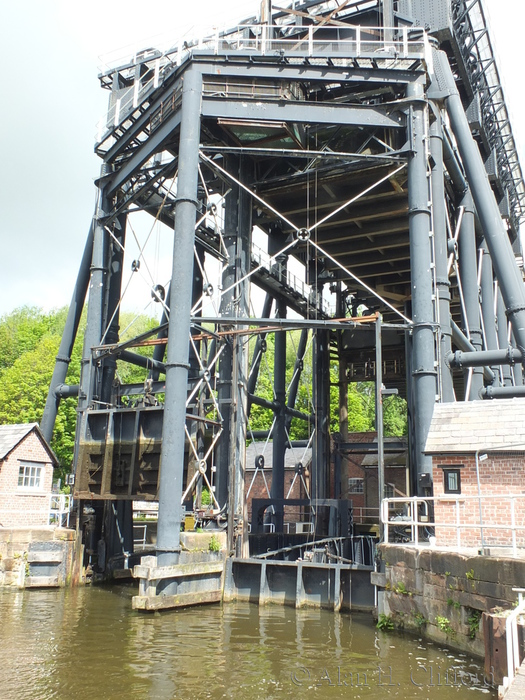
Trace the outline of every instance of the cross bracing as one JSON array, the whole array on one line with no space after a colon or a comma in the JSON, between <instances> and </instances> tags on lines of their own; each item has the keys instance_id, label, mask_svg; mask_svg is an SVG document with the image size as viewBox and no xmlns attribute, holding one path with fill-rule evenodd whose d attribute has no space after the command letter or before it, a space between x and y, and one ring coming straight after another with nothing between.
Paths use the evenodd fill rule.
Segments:
<instances>
[{"instance_id":1,"label":"cross bracing","mask_svg":"<svg viewBox=\"0 0 525 700\"><path fill-rule=\"evenodd\" d=\"M160 550L176 552L182 502L197 498L203 483L212 493L213 515L228 524L231 546L241 553L247 542L244 491L245 450L253 405L266 409L270 417L264 433L272 448L271 498L284 499L284 453L291 441L290 420L303 420L312 450L311 499L345 497L344 474L333 469L329 422L330 361L335 357L339 365L338 389L342 408L349 382L384 378L408 400L410 464L414 491L430 471L424 444L435 402L518 394L523 385L520 359L525 346L525 292L515 253L520 253L517 228L522 215L523 183L481 4L441 1L425 14L425 3L415 3L412 17L402 2L304 2L250 19L229 30L160 50L148 49L99 76L111 102L95 149L103 161L97 206L44 418L44 428L51 431L58 400L74 390L63 386L69 353L89 283L88 319L79 400L76 489L81 498L110 499L160 498ZM125 339L118 318L127 294L144 292L144 308L155 307L160 325L147 335ZM274 345L270 398L257 394L269 337ZM134 364L146 370L144 383L121 384L116 361ZM291 329L301 329L292 379L286 381L286 356L292 342ZM310 404L297 408L298 382L309 380ZM282 527L282 511L273 511L273 527ZM306 347L312 370L304 372ZM141 223L148 214L154 225Z\"/></svg>"}]
</instances>

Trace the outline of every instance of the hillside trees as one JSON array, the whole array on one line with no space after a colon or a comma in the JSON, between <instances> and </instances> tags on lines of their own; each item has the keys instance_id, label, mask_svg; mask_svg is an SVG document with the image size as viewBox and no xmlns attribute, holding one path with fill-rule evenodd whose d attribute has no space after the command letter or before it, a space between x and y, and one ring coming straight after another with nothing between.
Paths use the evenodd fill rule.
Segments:
<instances>
[{"instance_id":1,"label":"hillside trees","mask_svg":"<svg viewBox=\"0 0 525 700\"><path fill-rule=\"evenodd\" d=\"M0 424L35 422L40 423L67 314L67 307L48 312L32 307L22 307L0 318ZM61 401L51 445L63 471L69 471L73 456L77 398L68 398ZM130 313L122 313L121 326L124 331L129 326L123 337L133 337L157 325L156 319L143 315L136 318ZM78 384L80 379L80 365L82 353L82 338L86 321L82 321L74 347L66 380L67 384ZM117 372L123 382L143 382L148 371L125 363L117 362ZM152 348L140 348L137 352L151 354Z\"/></svg>"}]
</instances>

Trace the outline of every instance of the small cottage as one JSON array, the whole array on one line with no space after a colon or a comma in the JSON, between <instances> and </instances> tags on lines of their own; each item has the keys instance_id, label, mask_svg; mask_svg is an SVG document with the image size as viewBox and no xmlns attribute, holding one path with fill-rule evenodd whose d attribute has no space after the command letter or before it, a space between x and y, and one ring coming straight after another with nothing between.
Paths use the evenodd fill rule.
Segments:
<instances>
[{"instance_id":1,"label":"small cottage","mask_svg":"<svg viewBox=\"0 0 525 700\"><path fill-rule=\"evenodd\" d=\"M436 525L436 544L458 547L525 547L525 397L508 400L463 402L436 404L426 444L426 453L432 455L434 510Z\"/></svg>"},{"instance_id":2,"label":"small cottage","mask_svg":"<svg viewBox=\"0 0 525 700\"><path fill-rule=\"evenodd\" d=\"M37 423L26 424L0 425L0 528L48 526L53 477L53 469L58 463L56 457L44 438Z\"/></svg>"}]
</instances>

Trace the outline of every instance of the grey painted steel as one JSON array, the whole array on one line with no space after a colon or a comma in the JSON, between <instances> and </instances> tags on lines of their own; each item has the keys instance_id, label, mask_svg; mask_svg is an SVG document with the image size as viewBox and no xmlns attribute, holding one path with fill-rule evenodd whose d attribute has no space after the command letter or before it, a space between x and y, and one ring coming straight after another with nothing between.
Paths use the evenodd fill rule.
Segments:
<instances>
[{"instance_id":1,"label":"grey painted steel","mask_svg":"<svg viewBox=\"0 0 525 700\"><path fill-rule=\"evenodd\" d=\"M159 507L157 545L159 564L166 565L176 562L180 550L181 498L183 486L187 386L189 363L189 341L196 212L197 207L198 159L198 150L200 134L201 75L195 71L189 69L185 74L182 99L178 178L173 262L171 280L171 305L166 368L166 392L163 425L161 465L159 484ZM168 584L166 591L171 591Z\"/></svg>"},{"instance_id":2,"label":"grey painted steel","mask_svg":"<svg viewBox=\"0 0 525 700\"><path fill-rule=\"evenodd\" d=\"M244 495L245 477L248 395L247 391L248 375L248 345L241 336L237 335L233 338L232 407L233 411L230 455L228 525L228 542L231 550L240 556L248 556L248 526L246 506ZM249 293L249 284L246 276L250 268L252 236L252 198L242 187L238 194L236 232L236 247L235 262L237 279L242 280L235 289L235 310L238 317L245 319L249 317L250 298ZM241 157L238 169L240 182L252 179L251 166ZM248 327L240 325L240 329Z\"/></svg>"},{"instance_id":3,"label":"grey painted steel","mask_svg":"<svg viewBox=\"0 0 525 700\"><path fill-rule=\"evenodd\" d=\"M375 325L376 363L375 392L375 417L377 437L378 463L378 497L379 509L385 496L385 472L384 449L383 401L382 395L383 383L383 375L381 317L377 318ZM379 526L380 542L383 538L384 525L379 517Z\"/></svg>"},{"instance_id":4,"label":"grey painted steel","mask_svg":"<svg viewBox=\"0 0 525 700\"><path fill-rule=\"evenodd\" d=\"M425 125L426 111L420 86L408 86L407 97L415 98L409 109L409 136L411 153L408 160L408 193L412 310L413 327L412 332L412 365L414 437L413 443L415 463L411 466L419 484L419 476L424 473L432 474L431 458L424 453L426 440L432 417L436 394L436 378L434 342L434 320L431 262L431 213L429 207L429 190L427 178L427 161L425 147L426 130Z\"/></svg>"},{"instance_id":5,"label":"grey painted steel","mask_svg":"<svg viewBox=\"0 0 525 700\"><path fill-rule=\"evenodd\" d=\"M430 148L432 159L431 177L432 199L432 216L435 246L436 282L437 286L439 311L440 351L440 369L441 401L446 402L451 402L455 400L452 375L444 360L451 351L451 345L452 331L450 323L450 283L447 270L448 256L444 177L443 148L443 133L441 123L441 116L438 111L437 117L431 125L430 132Z\"/></svg>"},{"instance_id":6,"label":"grey painted steel","mask_svg":"<svg viewBox=\"0 0 525 700\"><path fill-rule=\"evenodd\" d=\"M157 339L167 339L169 326L168 325L169 318L168 313L170 302L171 283L166 290L165 306L163 310L160 323L161 329L157 335ZM163 362L166 349L166 344L160 344L155 346L154 346L152 359L156 362ZM155 382L159 380L159 372L153 368L148 377Z\"/></svg>"},{"instance_id":7,"label":"grey painted steel","mask_svg":"<svg viewBox=\"0 0 525 700\"><path fill-rule=\"evenodd\" d=\"M481 367L495 364L508 365L522 362L522 353L516 348L509 347L507 349L484 351L465 352L459 351L450 354L447 358L448 364L452 367Z\"/></svg>"},{"instance_id":8,"label":"grey painted steel","mask_svg":"<svg viewBox=\"0 0 525 700\"><path fill-rule=\"evenodd\" d=\"M181 112L177 111L161 125L138 149L115 174L109 181L107 187L107 191L108 195L114 194L145 162L161 149L165 142L172 136L174 131L179 125L181 121ZM187 75L189 71L185 73L185 80ZM196 73L192 69L191 73Z\"/></svg>"},{"instance_id":9,"label":"grey painted steel","mask_svg":"<svg viewBox=\"0 0 525 700\"><path fill-rule=\"evenodd\" d=\"M512 370L514 377L514 382L516 386L520 386L524 383L523 381L524 377L523 368L522 364L518 363L513 366ZM512 347L516 347L515 337L512 333L511 339Z\"/></svg>"},{"instance_id":10,"label":"grey painted steel","mask_svg":"<svg viewBox=\"0 0 525 700\"><path fill-rule=\"evenodd\" d=\"M284 499L284 481L285 453L287 441L286 430L286 330L275 332L274 377L274 393L277 410L274 415L274 425L272 437L272 472L271 499ZM284 528L283 523L284 511L276 508L272 517L276 532L283 532ZM286 316L286 304L278 302L278 313L281 318Z\"/></svg>"},{"instance_id":11,"label":"grey painted steel","mask_svg":"<svg viewBox=\"0 0 525 700\"><path fill-rule=\"evenodd\" d=\"M488 250L484 241L482 247L483 251L481 277L481 306L482 316L485 334L485 345L487 350L497 350L499 347L495 321L494 306L494 284L492 264ZM491 368L494 374L494 380L493 385L496 386L501 383L500 372L500 367L494 364Z\"/></svg>"},{"instance_id":12,"label":"grey painted steel","mask_svg":"<svg viewBox=\"0 0 525 700\"><path fill-rule=\"evenodd\" d=\"M482 350L482 333L480 321L479 295L477 265L477 253L474 212L474 205L471 194L468 190L460 202L464 209L459 236L459 266L465 306L463 324L469 331L469 340L477 351ZM472 372L469 395L465 396L465 400L476 400L480 398L480 392L483 387L483 370L475 367ZM466 387L468 387L468 382L466 377Z\"/></svg>"},{"instance_id":13,"label":"grey painted steel","mask_svg":"<svg viewBox=\"0 0 525 700\"><path fill-rule=\"evenodd\" d=\"M296 101L279 101L265 100L244 102L242 113L244 119L285 121L292 122L322 124L333 124L372 128L402 128L406 125L404 117L400 112L388 113L392 110L375 107L358 106L352 105L352 109L348 109L348 105L333 105L309 103ZM239 101L224 99L204 98L203 103L203 116L209 118L239 118Z\"/></svg>"},{"instance_id":14,"label":"grey painted steel","mask_svg":"<svg viewBox=\"0 0 525 700\"><path fill-rule=\"evenodd\" d=\"M252 358L250 374L248 380L248 385L247 389L249 394L254 394L257 384L262 357L263 355L262 349L267 333L262 333L257 336ZM263 306L262 313L262 317L270 326L269 319L273 302L273 297L267 293L265 299ZM248 409L248 417L249 415L251 402L249 402Z\"/></svg>"},{"instance_id":15,"label":"grey painted steel","mask_svg":"<svg viewBox=\"0 0 525 700\"><path fill-rule=\"evenodd\" d=\"M76 337L86 297L90 276L90 264L92 259L93 241L93 225L91 225L89 231L79 269L62 336L48 393L40 427L47 442L51 441L60 402L64 395L57 392L58 388L64 385L71 358L71 354Z\"/></svg>"},{"instance_id":16,"label":"grey painted steel","mask_svg":"<svg viewBox=\"0 0 525 700\"><path fill-rule=\"evenodd\" d=\"M121 311L120 297L122 282L127 217L120 215L113 226L113 236L108 238L107 266L108 270L107 289L107 296L105 300L104 329L104 343L110 345L118 343L119 335L120 309ZM111 403L117 365L117 359L115 355L111 354L103 359L102 366L102 384L100 392L100 400L107 405ZM130 517L131 511L125 511L126 517Z\"/></svg>"},{"instance_id":17,"label":"grey painted steel","mask_svg":"<svg viewBox=\"0 0 525 700\"><path fill-rule=\"evenodd\" d=\"M440 62L449 94L445 99L445 104L462 159L476 207L483 229L487 246L490 252L495 273L500 285L508 316L514 331L518 348L525 349L525 288L514 255L511 244L502 222L501 215L488 179L478 147L472 136L469 124L445 53L436 52L442 54Z\"/></svg>"},{"instance_id":18,"label":"grey painted steel","mask_svg":"<svg viewBox=\"0 0 525 700\"><path fill-rule=\"evenodd\" d=\"M448 132L445 130L443 134L443 150L444 162L453 184L458 194L461 196L467 191L468 186L459 156L456 149L452 144Z\"/></svg>"},{"instance_id":19,"label":"grey painted steel","mask_svg":"<svg viewBox=\"0 0 525 700\"><path fill-rule=\"evenodd\" d=\"M302 329L297 349L297 351L292 378L288 390L287 409L294 409L296 401L306 349L307 349L308 333L308 329ZM289 432L292 418L287 411L286 428Z\"/></svg>"},{"instance_id":20,"label":"grey painted steel","mask_svg":"<svg viewBox=\"0 0 525 700\"><path fill-rule=\"evenodd\" d=\"M105 256L107 233L104 227L103 219L108 207L103 189L99 188L97 205L93 225L93 240L92 257L90 271L89 293L86 326L84 337L78 409L82 413L90 404L94 394L98 397L98 391L95 387L95 374L92 362L92 348L100 345L103 331L104 306L106 286L106 277L107 273Z\"/></svg>"},{"instance_id":21,"label":"grey painted steel","mask_svg":"<svg viewBox=\"0 0 525 700\"><path fill-rule=\"evenodd\" d=\"M316 499L323 499L328 497L329 491L329 386L330 379L329 344L329 332L324 330L316 330L313 341L313 402L315 414L315 431L312 448L312 479L311 498Z\"/></svg>"},{"instance_id":22,"label":"grey painted steel","mask_svg":"<svg viewBox=\"0 0 525 700\"><path fill-rule=\"evenodd\" d=\"M216 57L211 63L208 56L194 52L193 57L195 65L206 75L235 76L247 77L251 80L275 79L296 80L300 71L301 80L308 81L318 81L328 82L341 80L341 69L332 67L327 61L316 65L310 62L307 58L302 65L298 66L287 65L279 61L273 62L266 61L258 63L253 61L253 56L245 56L245 62L238 60L234 62ZM426 74L421 65L416 65L412 70L404 69L393 70L379 67L373 68L367 60L364 66L347 65L344 69L345 80L369 84L384 84L405 85L417 82L424 85L426 81ZM237 54L236 59L242 58L242 54Z\"/></svg>"},{"instance_id":23,"label":"grey painted steel","mask_svg":"<svg viewBox=\"0 0 525 700\"><path fill-rule=\"evenodd\" d=\"M454 321L451 322L453 342L463 352L476 352L470 341L465 336L461 330ZM484 378L487 383L492 383L495 378L494 372L488 366L484 366Z\"/></svg>"},{"instance_id":24,"label":"grey painted steel","mask_svg":"<svg viewBox=\"0 0 525 700\"><path fill-rule=\"evenodd\" d=\"M500 350L503 350L509 346L508 333L507 319L505 311L505 306L500 289L498 289L497 298L497 325L498 343ZM503 364L502 367L502 384L505 386L512 386L512 379L510 369L507 365Z\"/></svg>"},{"instance_id":25,"label":"grey painted steel","mask_svg":"<svg viewBox=\"0 0 525 700\"><path fill-rule=\"evenodd\" d=\"M125 350L119 353L120 359L131 364L148 369L155 373L158 380L158 374L166 374L166 367L165 363L153 359L127 350Z\"/></svg>"},{"instance_id":26,"label":"grey painted steel","mask_svg":"<svg viewBox=\"0 0 525 700\"><path fill-rule=\"evenodd\" d=\"M482 390L482 397L485 399L500 399L521 397L525 397L525 386L504 386L495 387L489 386Z\"/></svg>"},{"instance_id":27,"label":"grey painted steel","mask_svg":"<svg viewBox=\"0 0 525 700\"><path fill-rule=\"evenodd\" d=\"M79 385L73 385L59 384L55 389L55 394L59 399L73 397L78 397L79 391Z\"/></svg>"}]
</instances>

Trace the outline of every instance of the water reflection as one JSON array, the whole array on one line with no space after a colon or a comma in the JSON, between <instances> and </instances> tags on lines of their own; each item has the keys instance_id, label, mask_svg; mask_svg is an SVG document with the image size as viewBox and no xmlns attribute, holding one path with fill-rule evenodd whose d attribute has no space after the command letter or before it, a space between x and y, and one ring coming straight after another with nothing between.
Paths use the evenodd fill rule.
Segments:
<instances>
[{"instance_id":1,"label":"water reflection","mask_svg":"<svg viewBox=\"0 0 525 700\"><path fill-rule=\"evenodd\" d=\"M464 698L468 687L470 697L496 698L496 693L483 685L481 666L468 657L407 636L389 635L376 631L367 615L340 615L324 611L278 607L258 608L249 604L210 606L160 614L145 615L131 611L129 588L91 588L62 591L0 591L0 647L3 656L0 666L0 700L42 700L70 698L96 700L170 700L178 698L247 698L373 698L379 700L398 698Z\"/></svg>"}]
</instances>

